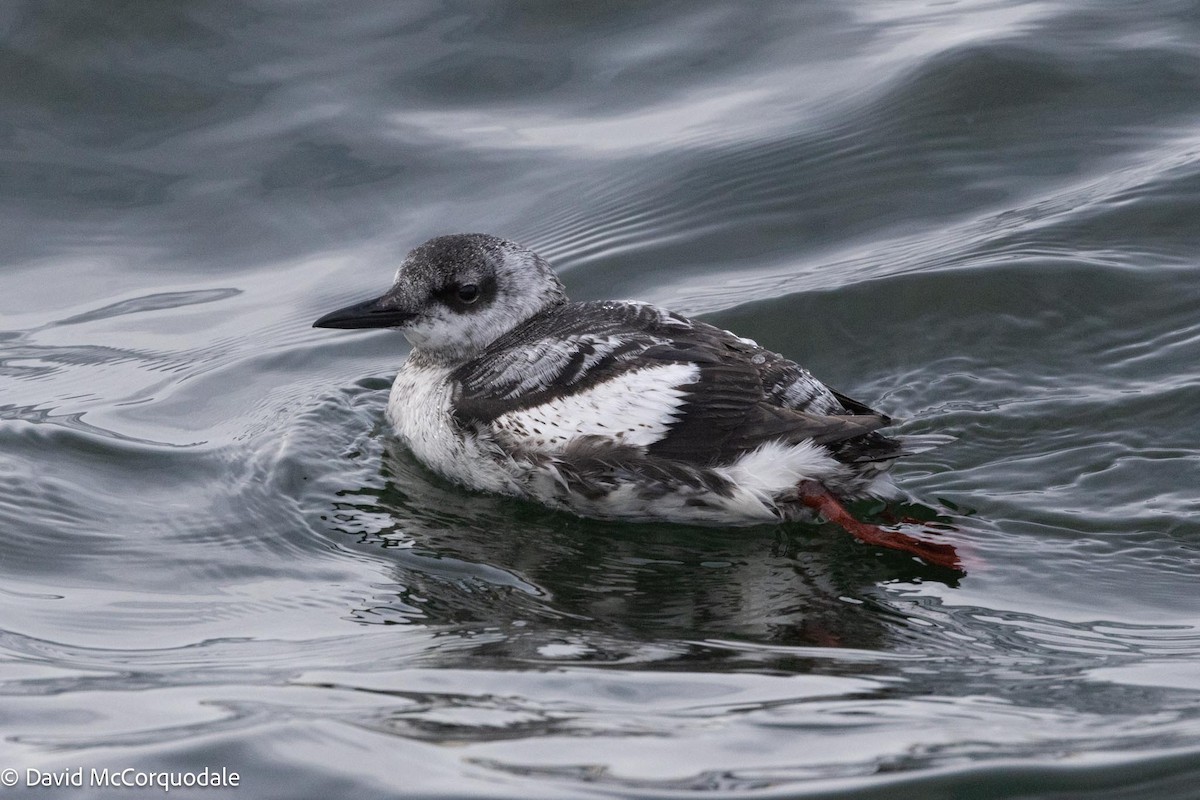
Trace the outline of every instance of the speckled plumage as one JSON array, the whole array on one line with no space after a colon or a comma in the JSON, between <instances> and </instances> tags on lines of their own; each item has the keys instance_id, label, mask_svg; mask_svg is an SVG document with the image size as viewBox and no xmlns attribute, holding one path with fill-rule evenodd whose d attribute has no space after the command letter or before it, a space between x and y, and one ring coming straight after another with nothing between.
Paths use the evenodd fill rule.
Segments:
<instances>
[{"instance_id":1,"label":"speckled plumage","mask_svg":"<svg viewBox=\"0 0 1200 800\"><path fill-rule=\"evenodd\" d=\"M890 419L831 390L791 360L731 333L648 304L629 302L569 302L547 262L518 244L475 233L433 239L410 253L385 296L325 316L316 324L329 327L399 327L415 346L392 387L387 414L398 437L430 468L469 488L524 497L586 516L728 524L750 524L809 516L809 509L797 499L797 486L812 481L845 498L886 490L883 471L906 450L902 440L877 433Z\"/></svg>"}]
</instances>

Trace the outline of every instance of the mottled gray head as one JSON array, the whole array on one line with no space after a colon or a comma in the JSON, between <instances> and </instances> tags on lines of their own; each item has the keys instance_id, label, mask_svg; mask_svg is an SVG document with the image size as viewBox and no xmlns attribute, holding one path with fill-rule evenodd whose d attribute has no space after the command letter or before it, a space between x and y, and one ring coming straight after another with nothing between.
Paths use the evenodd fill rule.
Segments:
<instances>
[{"instance_id":1,"label":"mottled gray head","mask_svg":"<svg viewBox=\"0 0 1200 800\"><path fill-rule=\"evenodd\" d=\"M542 258L517 244L487 234L454 234L431 239L410 252L397 272L392 287L380 297L326 314L314 323L314 327L345 328L399 327L418 351L436 361L450 363L471 358L489 344L535 314L566 300L561 282Z\"/></svg>"}]
</instances>

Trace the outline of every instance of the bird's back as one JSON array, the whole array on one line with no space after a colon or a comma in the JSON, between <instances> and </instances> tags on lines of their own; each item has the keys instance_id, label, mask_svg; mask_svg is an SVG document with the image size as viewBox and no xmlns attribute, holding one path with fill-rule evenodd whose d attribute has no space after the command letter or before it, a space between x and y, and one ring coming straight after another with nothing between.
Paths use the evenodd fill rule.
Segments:
<instances>
[{"instance_id":1,"label":"bird's back","mask_svg":"<svg viewBox=\"0 0 1200 800\"><path fill-rule=\"evenodd\" d=\"M531 318L453 371L455 419L465 427L493 426L530 449L562 450L572 437L562 432L610 439L613 445L637 444L651 457L708 467L726 465L769 442L792 444L814 442L850 463L886 460L899 454L895 441L873 432L889 422L887 417L828 388L795 362L725 330L647 304L626 302L563 303ZM553 427L556 441L534 431Z\"/></svg>"}]
</instances>

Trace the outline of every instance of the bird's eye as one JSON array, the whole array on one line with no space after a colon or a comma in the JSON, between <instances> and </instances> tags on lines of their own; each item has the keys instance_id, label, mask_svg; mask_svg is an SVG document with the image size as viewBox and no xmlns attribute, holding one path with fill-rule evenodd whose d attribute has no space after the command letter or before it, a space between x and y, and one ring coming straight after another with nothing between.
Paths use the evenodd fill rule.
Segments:
<instances>
[{"instance_id":1,"label":"bird's eye","mask_svg":"<svg viewBox=\"0 0 1200 800\"><path fill-rule=\"evenodd\" d=\"M472 304L479 298L480 294L478 286L474 284L462 284L457 289L457 296L460 301L467 304Z\"/></svg>"}]
</instances>

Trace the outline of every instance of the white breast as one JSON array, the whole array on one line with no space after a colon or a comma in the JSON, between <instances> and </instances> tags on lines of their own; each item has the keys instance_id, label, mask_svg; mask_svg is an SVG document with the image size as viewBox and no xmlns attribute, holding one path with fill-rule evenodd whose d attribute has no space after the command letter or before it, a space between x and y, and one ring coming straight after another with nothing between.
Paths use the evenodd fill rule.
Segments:
<instances>
[{"instance_id":1,"label":"white breast","mask_svg":"<svg viewBox=\"0 0 1200 800\"><path fill-rule=\"evenodd\" d=\"M455 481L476 489L508 494L520 494L511 466L495 448L473 436L461 436L449 415L452 389L448 379L449 368L428 366L413 366L411 358L397 374L389 398L387 414L397 435L419 460L435 471Z\"/></svg>"}]
</instances>

